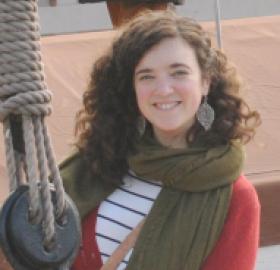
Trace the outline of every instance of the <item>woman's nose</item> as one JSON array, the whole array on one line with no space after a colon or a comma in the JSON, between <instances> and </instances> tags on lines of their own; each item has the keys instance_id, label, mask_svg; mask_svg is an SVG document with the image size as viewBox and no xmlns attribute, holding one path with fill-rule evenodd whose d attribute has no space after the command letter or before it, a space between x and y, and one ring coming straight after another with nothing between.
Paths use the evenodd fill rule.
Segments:
<instances>
[{"instance_id":1,"label":"woman's nose","mask_svg":"<svg viewBox=\"0 0 280 270\"><path fill-rule=\"evenodd\" d=\"M156 90L157 94L162 95L168 95L172 93L173 93L173 87L171 83L166 79L159 79L157 82L156 86Z\"/></svg>"}]
</instances>

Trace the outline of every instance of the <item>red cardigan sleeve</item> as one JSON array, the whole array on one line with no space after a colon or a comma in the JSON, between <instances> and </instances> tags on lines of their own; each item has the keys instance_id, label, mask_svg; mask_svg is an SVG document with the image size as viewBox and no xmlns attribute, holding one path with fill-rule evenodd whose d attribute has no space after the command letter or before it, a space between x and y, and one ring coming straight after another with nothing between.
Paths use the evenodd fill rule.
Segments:
<instances>
[{"instance_id":1,"label":"red cardigan sleeve","mask_svg":"<svg viewBox=\"0 0 280 270\"><path fill-rule=\"evenodd\" d=\"M202 270L253 270L255 266L256 256L258 248L259 238L260 206L258 198L255 190L251 183L243 176L240 176L238 180L234 183L231 201L226 221L220 237L215 247L204 263Z\"/></svg>"}]
</instances>

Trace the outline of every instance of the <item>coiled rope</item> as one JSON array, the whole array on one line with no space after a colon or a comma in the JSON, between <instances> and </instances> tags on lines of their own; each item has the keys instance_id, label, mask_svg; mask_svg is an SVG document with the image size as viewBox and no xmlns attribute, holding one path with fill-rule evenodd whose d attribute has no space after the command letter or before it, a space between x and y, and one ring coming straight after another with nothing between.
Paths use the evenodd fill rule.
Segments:
<instances>
[{"instance_id":1,"label":"coiled rope","mask_svg":"<svg viewBox=\"0 0 280 270\"><path fill-rule=\"evenodd\" d=\"M37 0L0 0L0 121L3 122L4 137L6 148L6 159L8 174L10 181L10 191L14 191L20 185L27 183L29 187L29 194L30 218L32 222L44 224L43 228L44 234L43 242L46 249L51 249L54 241L55 231L54 222L63 216L65 204L64 191L61 178L58 170L44 118L51 113L51 94L46 85L40 49L40 39L37 7ZM16 138L15 129L23 134L24 148L21 152L14 146L20 142L21 138ZM56 206L52 203L48 174L54 185Z\"/></svg>"}]
</instances>

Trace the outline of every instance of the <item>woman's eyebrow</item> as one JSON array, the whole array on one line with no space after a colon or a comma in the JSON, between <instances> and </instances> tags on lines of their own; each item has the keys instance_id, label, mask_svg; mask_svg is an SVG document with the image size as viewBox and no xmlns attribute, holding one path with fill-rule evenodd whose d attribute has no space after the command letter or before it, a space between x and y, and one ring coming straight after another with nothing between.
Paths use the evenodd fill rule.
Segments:
<instances>
[{"instance_id":1,"label":"woman's eyebrow","mask_svg":"<svg viewBox=\"0 0 280 270\"><path fill-rule=\"evenodd\" d=\"M191 68L187 65L183 63L174 63L169 66L172 68L176 68L183 67L189 69Z\"/></svg>"},{"instance_id":2,"label":"woman's eyebrow","mask_svg":"<svg viewBox=\"0 0 280 270\"><path fill-rule=\"evenodd\" d=\"M142 68L144 69L139 69L141 70L136 71L135 75L137 75L145 73L151 73L153 70L149 68Z\"/></svg>"},{"instance_id":3,"label":"woman's eyebrow","mask_svg":"<svg viewBox=\"0 0 280 270\"><path fill-rule=\"evenodd\" d=\"M168 66L171 68L176 68L183 67L190 70L190 67L187 65L183 63L174 63ZM149 68L145 68L141 69L138 69L140 70L136 71L135 76L137 76L137 75L145 73L149 73L153 72L153 69Z\"/></svg>"}]
</instances>

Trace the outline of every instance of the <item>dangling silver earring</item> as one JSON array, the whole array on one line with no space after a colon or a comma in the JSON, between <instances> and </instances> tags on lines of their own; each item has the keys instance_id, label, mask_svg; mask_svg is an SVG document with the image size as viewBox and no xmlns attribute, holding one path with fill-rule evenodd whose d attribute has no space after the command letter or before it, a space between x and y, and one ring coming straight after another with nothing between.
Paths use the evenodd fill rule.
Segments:
<instances>
[{"instance_id":1,"label":"dangling silver earring","mask_svg":"<svg viewBox=\"0 0 280 270\"><path fill-rule=\"evenodd\" d=\"M211 128L215 117L215 113L213 109L207 102L207 96L204 96L204 99L197 112L196 115L198 122L202 125L206 132L207 131Z\"/></svg>"},{"instance_id":2,"label":"dangling silver earring","mask_svg":"<svg viewBox=\"0 0 280 270\"><path fill-rule=\"evenodd\" d=\"M143 135L144 135L146 127L146 119L142 116L140 116L138 120L138 122L137 127L138 125L138 131L141 138Z\"/></svg>"}]
</instances>

